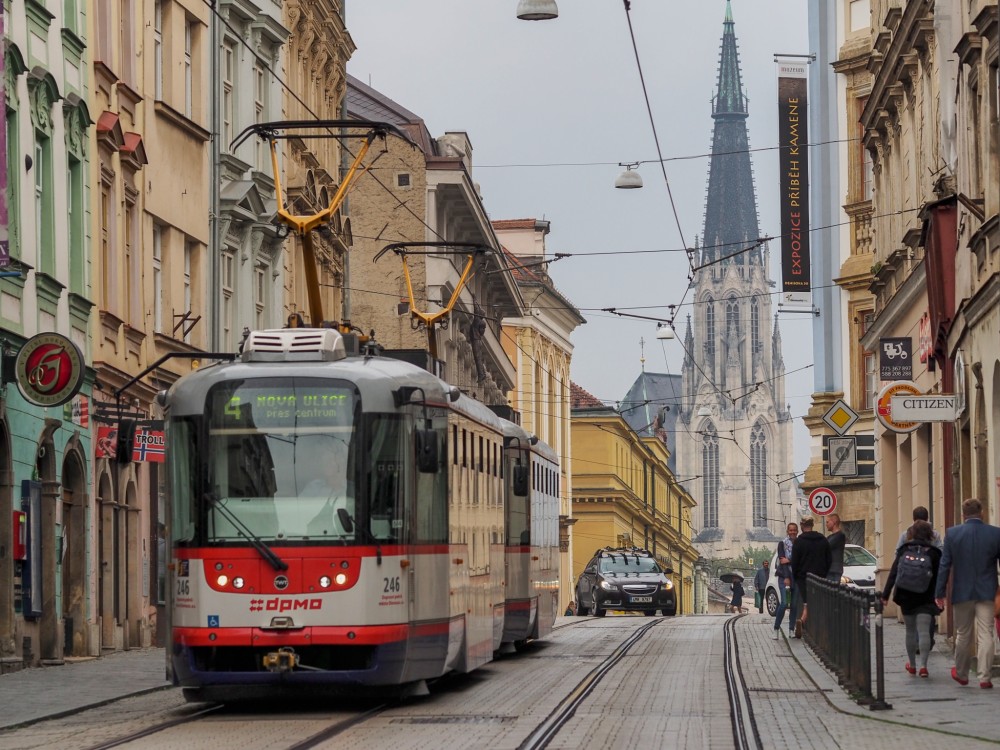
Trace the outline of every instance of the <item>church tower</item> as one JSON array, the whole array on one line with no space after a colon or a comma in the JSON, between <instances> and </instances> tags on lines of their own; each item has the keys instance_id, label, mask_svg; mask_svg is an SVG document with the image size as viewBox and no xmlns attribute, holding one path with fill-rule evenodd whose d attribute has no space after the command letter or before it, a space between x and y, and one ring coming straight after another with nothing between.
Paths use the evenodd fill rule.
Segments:
<instances>
[{"instance_id":1,"label":"church tower","mask_svg":"<svg viewBox=\"0 0 1000 750\"><path fill-rule=\"evenodd\" d=\"M697 548L706 558L739 557L746 547L771 546L791 518L793 500L791 418L784 396L784 368L777 318L772 319L772 281L768 278L769 250L760 242L754 180L747 131L747 98L743 90L734 21L727 1L717 86L712 108L714 127L703 238L696 250L696 270L692 280L693 319L689 315L684 338L685 359L682 369L682 401L677 426L678 472L686 485L699 504L692 517Z\"/></svg>"}]
</instances>

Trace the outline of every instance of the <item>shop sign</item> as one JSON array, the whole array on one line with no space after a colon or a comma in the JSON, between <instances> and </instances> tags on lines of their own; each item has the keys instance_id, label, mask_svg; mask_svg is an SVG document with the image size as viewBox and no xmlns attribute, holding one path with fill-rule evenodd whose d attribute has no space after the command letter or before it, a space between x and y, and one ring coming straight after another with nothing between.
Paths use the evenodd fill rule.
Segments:
<instances>
[{"instance_id":1,"label":"shop sign","mask_svg":"<svg viewBox=\"0 0 1000 750\"><path fill-rule=\"evenodd\" d=\"M82 387L85 371L83 354L73 341L61 334L52 332L35 335L21 347L15 362L15 378L23 397L30 403L41 407L59 406L73 399Z\"/></svg>"},{"instance_id":2,"label":"shop sign","mask_svg":"<svg viewBox=\"0 0 1000 750\"><path fill-rule=\"evenodd\" d=\"M899 381L885 385L878 394L875 412L878 419L885 428L891 431L899 433L906 433L913 432L920 426L920 422L906 422L893 419L892 408L893 397L902 395L919 396L924 395L912 381Z\"/></svg>"},{"instance_id":3,"label":"shop sign","mask_svg":"<svg viewBox=\"0 0 1000 750\"><path fill-rule=\"evenodd\" d=\"M879 339L879 379L884 381L912 380L912 362L911 353L912 341L910 337L889 337Z\"/></svg>"},{"instance_id":4,"label":"shop sign","mask_svg":"<svg viewBox=\"0 0 1000 750\"><path fill-rule=\"evenodd\" d=\"M931 329L929 313L925 312L920 319L918 333L918 357L920 362L926 363L933 352L933 342L931 334Z\"/></svg>"}]
</instances>

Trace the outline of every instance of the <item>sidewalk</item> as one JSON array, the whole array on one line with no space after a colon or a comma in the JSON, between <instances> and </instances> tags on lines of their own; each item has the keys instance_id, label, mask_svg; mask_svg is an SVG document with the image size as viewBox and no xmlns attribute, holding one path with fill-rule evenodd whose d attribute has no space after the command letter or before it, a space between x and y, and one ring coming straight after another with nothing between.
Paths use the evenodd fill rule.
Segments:
<instances>
[{"instance_id":1,"label":"sidewalk","mask_svg":"<svg viewBox=\"0 0 1000 750\"><path fill-rule=\"evenodd\" d=\"M170 683L165 678L165 653L163 648L149 648L114 653L100 658L79 659L69 660L61 666L37 667L0 676L0 703L5 707L0 719L0 730L28 724L43 719L50 719L85 708L96 706L133 695L169 687Z\"/></svg>"},{"instance_id":2,"label":"sidewalk","mask_svg":"<svg viewBox=\"0 0 1000 750\"><path fill-rule=\"evenodd\" d=\"M893 707L888 710L874 711L853 701L801 639L787 639L792 655L834 707L842 712L890 723L935 730L955 735L1000 743L1000 723L996 720L1000 705L1000 689L980 690L975 674L971 674L969 686L962 687L951 679L950 672L953 662L951 650L940 634L928 660L929 678L919 678L906 672L905 626L892 618L886 618L883 631L885 684L885 701ZM876 689L874 663L873 664L873 694ZM875 652L873 639L873 663Z\"/></svg>"}]
</instances>

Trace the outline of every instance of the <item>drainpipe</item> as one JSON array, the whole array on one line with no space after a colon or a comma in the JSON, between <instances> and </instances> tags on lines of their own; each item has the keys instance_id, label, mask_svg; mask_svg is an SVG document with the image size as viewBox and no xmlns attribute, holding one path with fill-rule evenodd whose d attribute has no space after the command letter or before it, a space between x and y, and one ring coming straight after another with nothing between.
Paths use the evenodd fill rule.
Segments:
<instances>
[{"instance_id":1,"label":"drainpipe","mask_svg":"<svg viewBox=\"0 0 1000 750\"><path fill-rule=\"evenodd\" d=\"M345 249L343 256L342 322L351 320L351 291L350 268L350 254L347 250L346 243L342 243ZM346 151L341 142L340 149L340 180L342 181L350 166ZM341 206L342 228L350 215L350 197L346 195ZM346 89L345 94L340 106L340 119L347 120ZM346 28L346 7L348 0L343 0L341 7L341 16ZM348 129L342 128L341 132L346 133Z\"/></svg>"},{"instance_id":2,"label":"drainpipe","mask_svg":"<svg viewBox=\"0 0 1000 750\"><path fill-rule=\"evenodd\" d=\"M210 227L208 248L209 294L209 322L208 351L220 351L219 325L220 315L221 295L214 293L220 287L220 208L221 204L220 189L220 165L221 147L219 142L221 126L221 84L219 72L219 53L221 44L220 25L217 14L217 3L212 1L209 14L210 32L210 127L211 131L210 144Z\"/></svg>"}]
</instances>

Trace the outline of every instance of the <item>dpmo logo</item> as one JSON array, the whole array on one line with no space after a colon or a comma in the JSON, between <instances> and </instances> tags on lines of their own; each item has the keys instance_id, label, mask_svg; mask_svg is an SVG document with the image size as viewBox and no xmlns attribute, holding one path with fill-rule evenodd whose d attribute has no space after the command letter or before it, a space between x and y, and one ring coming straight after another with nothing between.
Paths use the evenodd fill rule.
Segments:
<instances>
[{"instance_id":1,"label":"dpmo logo","mask_svg":"<svg viewBox=\"0 0 1000 750\"><path fill-rule=\"evenodd\" d=\"M307 599L299 599L276 597L267 599L254 598L250 600L249 607L249 612L260 612L264 611L275 612L280 612L314 610L322 610L323 600L319 598Z\"/></svg>"}]
</instances>

